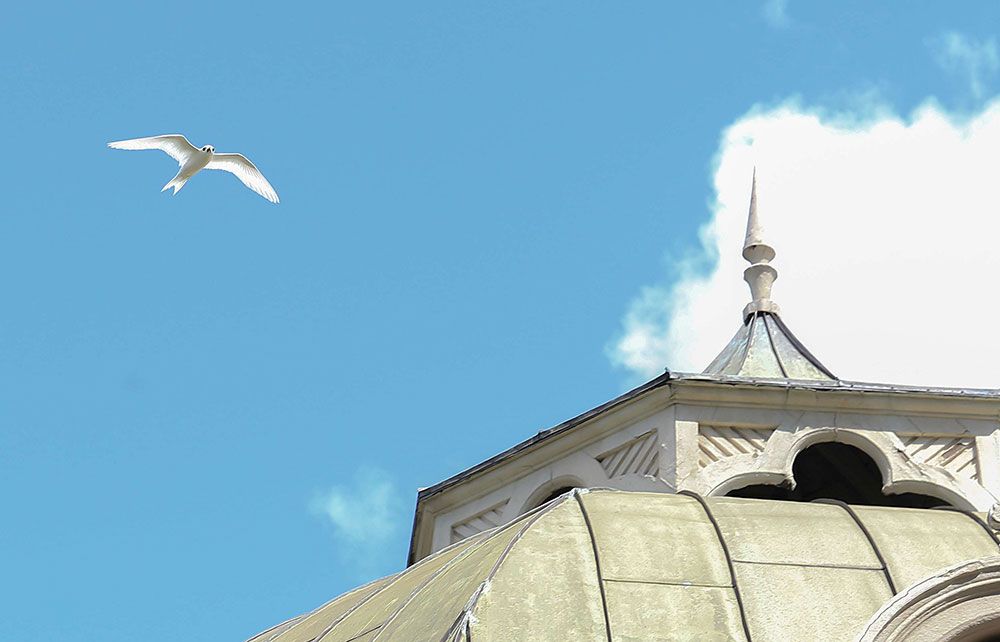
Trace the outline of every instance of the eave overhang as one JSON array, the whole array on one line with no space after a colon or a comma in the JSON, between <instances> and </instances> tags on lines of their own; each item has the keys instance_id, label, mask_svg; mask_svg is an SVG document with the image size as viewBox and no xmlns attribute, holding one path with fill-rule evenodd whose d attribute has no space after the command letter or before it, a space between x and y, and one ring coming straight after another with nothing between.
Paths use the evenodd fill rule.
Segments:
<instances>
[{"instance_id":1,"label":"eave overhang","mask_svg":"<svg viewBox=\"0 0 1000 642\"><path fill-rule=\"evenodd\" d=\"M639 409L640 404L657 410L675 403L698 405L767 406L835 411L849 408L853 411L878 413L895 412L934 416L964 417L993 420L1000 420L1000 389L964 388L883 384L837 380L768 379L698 373L665 372L661 375L609 401L531 437L488 459L432 486L418 490L407 565L419 559L416 544L428 502L459 485L485 476L519 458L527 457L549 447L557 438L613 412L625 412L636 406L637 417L648 413L650 409Z\"/></svg>"}]
</instances>

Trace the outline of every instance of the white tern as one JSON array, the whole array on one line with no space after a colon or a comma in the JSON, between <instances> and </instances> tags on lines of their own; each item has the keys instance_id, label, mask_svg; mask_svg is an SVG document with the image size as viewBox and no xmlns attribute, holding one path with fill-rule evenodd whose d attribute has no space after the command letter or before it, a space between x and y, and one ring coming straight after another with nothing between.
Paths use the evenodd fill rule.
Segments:
<instances>
[{"instance_id":1,"label":"white tern","mask_svg":"<svg viewBox=\"0 0 1000 642\"><path fill-rule=\"evenodd\" d=\"M200 148L194 146L181 134L171 134L111 142L107 143L110 148L128 150L140 150L155 149L162 150L179 163L180 169L175 177L163 187L161 191L173 188L175 194L197 173L202 169L221 170L232 173L246 186L272 203L279 203L278 195L263 175L251 161L241 154L235 153L215 153L214 146L206 145Z\"/></svg>"}]
</instances>

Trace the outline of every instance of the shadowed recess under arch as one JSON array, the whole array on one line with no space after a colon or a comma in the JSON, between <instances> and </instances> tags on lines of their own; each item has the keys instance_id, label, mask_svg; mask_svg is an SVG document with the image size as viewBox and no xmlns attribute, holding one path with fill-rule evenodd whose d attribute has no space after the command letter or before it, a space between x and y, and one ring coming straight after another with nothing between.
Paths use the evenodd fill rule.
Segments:
<instances>
[{"instance_id":1,"label":"shadowed recess under arch","mask_svg":"<svg viewBox=\"0 0 1000 642\"><path fill-rule=\"evenodd\" d=\"M824 442L810 446L797 455L793 465L794 487L758 484L732 490L726 495L736 497L798 501L811 501L817 499L833 499L856 505L887 506L926 508L951 505L946 501L933 496L915 493L907 493L887 495L882 492L884 480L874 460L862 450L850 445L836 442Z\"/></svg>"}]
</instances>

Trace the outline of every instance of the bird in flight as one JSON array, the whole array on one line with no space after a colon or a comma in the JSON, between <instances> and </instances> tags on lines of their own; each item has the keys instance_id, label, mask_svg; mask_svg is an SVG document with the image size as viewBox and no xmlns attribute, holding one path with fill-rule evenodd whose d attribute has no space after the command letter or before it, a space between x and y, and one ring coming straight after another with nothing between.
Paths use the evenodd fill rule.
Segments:
<instances>
[{"instance_id":1,"label":"bird in flight","mask_svg":"<svg viewBox=\"0 0 1000 642\"><path fill-rule=\"evenodd\" d=\"M172 134L109 142L108 147L116 149L131 150L140 150L155 149L162 150L179 163L180 169L175 177L162 188L161 192L173 187L174 195L197 173L202 169L221 170L234 174L244 185L272 203L279 203L278 195L263 175L251 161L241 154L235 153L215 153L214 146L206 145L200 148L194 146L182 134Z\"/></svg>"}]
</instances>

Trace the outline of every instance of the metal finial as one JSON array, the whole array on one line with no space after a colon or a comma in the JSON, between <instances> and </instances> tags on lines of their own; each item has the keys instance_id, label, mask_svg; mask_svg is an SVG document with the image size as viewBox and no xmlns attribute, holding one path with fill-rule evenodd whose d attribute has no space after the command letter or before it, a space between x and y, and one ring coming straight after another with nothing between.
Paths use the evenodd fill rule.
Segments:
<instances>
[{"instance_id":1,"label":"metal finial","mask_svg":"<svg viewBox=\"0 0 1000 642\"><path fill-rule=\"evenodd\" d=\"M746 235L742 255L751 264L744 272L744 279L750 287L753 301L744 308L744 320L748 319L756 312L767 312L778 313L780 308L770 299L772 283L777 279L777 272L769 263L775 256L775 250L763 241L762 229L758 215L756 169L754 169Z\"/></svg>"}]
</instances>

